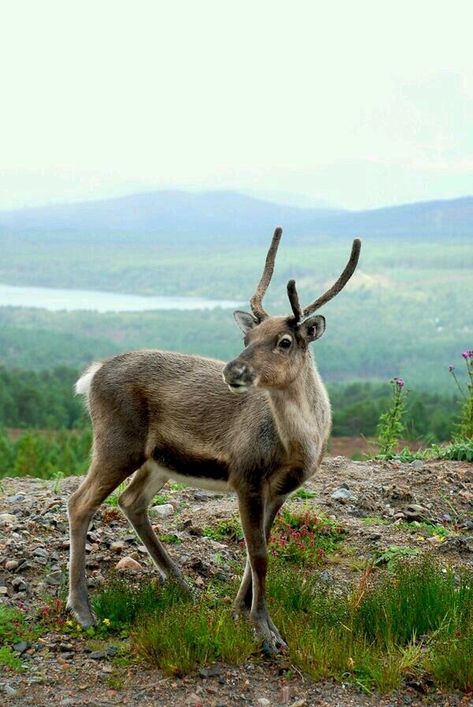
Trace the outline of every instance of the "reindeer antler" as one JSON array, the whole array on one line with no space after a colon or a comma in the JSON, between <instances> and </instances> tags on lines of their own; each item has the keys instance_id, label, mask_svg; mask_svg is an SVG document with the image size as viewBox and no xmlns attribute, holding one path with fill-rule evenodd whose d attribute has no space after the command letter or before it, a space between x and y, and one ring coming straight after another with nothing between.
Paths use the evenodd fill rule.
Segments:
<instances>
[{"instance_id":1,"label":"reindeer antler","mask_svg":"<svg viewBox=\"0 0 473 707\"><path fill-rule=\"evenodd\" d=\"M254 295L250 298L250 305L253 313L258 320L261 321L269 316L262 306L262 301L271 280L274 268L275 259L282 233L282 227L277 227L274 232L271 244L267 254L264 270Z\"/></svg>"},{"instance_id":2,"label":"reindeer antler","mask_svg":"<svg viewBox=\"0 0 473 707\"><path fill-rule=\"evenodd\" d=\"M350 258L342 273L336 282L322 295L309 305L301 312L299 300L294 279L289 281L287 287L288 295L291 306L296 322L299 322L303 317L307 317L338 294L341 291L353 274L358 263L361 247L361 240L356 238L353 242Z\"/></svg>"},{"instance_id":3,"label":"reindeer antler","mask_svg":"<svg viewBox=\"0 0 473 707\"><path fill-rule=\"evenodd\" d=\"M287 284L287 291L292 310L295 318L296 322L299 322L302 317L302 312L296 287L295 280L290 280Z\"/></svg>"}]
</instances>

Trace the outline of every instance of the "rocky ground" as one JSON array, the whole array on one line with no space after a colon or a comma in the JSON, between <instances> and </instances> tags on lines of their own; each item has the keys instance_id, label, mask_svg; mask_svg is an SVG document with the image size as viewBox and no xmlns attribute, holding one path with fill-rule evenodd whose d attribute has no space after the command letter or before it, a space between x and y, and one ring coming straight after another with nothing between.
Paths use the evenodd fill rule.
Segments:
<instances>
[{"instance_id":1,"label":"rocky ground","mask_svg":"<svg viewBox=\"0 0 473 707\"><path fill-rule=\"evenodd\" d=\"M443 705L473 705L471 696L439 693L424 695L413 686L388 697L366 696L352 687L328 682L315 684L295 670L290 680L277 662L255 660L238 667L219 666L182 679L163 677L158 670L136 663L119 666L113 658L119 644L95 651L88 641L51 632L41 636L35 644L19 643L14 648L28 666L24 673L6 672L0 675L0 694L7 705L200 705L204 706L263 705L414 705L425 703ZM327 582L353 583L365 559L375 556L387 560L407 548L436 553L454 564L473 565L473 464L454 462L355 462L342 457L327 458L316 478L306 485L316 495L309 499L292 499L291 504L308 504L333 517L349 530L340 552L322 567ZM67 568L68 532L65 501L81 480L73 476L56 483L29 478L1 480L0 492L0 601L21 608L34 620L52 598L62 596ZM163 533L171 534L177 542L169 545L170 552L199 586L216 574L232 577L235 560L242 562L242 549L236 543L221 543L203 536L203 528L236 514L236 498L192 489L163 489L166 503L153 509L154 522ZM115 506L106 504L99 510L88 535L87 560L90 587L98 587L118 563L137 577L153 574L147 555ZM430 532L423 522L434 523L439 532Z\"/></svg>"}]
</instances>

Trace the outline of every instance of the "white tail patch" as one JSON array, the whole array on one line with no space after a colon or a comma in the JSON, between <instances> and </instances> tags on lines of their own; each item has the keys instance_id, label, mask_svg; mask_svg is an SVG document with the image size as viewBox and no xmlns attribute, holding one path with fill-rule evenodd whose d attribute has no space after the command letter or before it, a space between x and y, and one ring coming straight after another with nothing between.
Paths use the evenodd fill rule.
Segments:
<instances>
[{"instance_id":1,"label":"white tail patch","mask_svg":"<svg viewBox=\"0 0 473 707\"><path fill-rule=\"evenodd\" d=\"M98 370L102 367L103 363L101 362L93 362L75 384L75 393L78 395L88 395L93 377L94 377Z\"/></svg>"}]
</instances>

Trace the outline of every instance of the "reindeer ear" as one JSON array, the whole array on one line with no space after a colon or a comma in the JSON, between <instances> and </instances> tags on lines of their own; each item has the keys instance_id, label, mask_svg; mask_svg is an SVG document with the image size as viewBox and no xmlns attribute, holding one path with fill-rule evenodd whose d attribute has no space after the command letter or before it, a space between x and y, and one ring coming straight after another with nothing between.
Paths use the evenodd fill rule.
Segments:
<instances>
[{"instance_id":1,"label":"reindeer ear","mask_svg":"<svg viewBox=\"0 0 473 707\"><path fill-rule=\"evenodd\" d=\"M237 324L244 334L253 328L258 325L258 321L252 314L237 310L233 313L235 320Z\"/></svg>"},{"instance_id":2,"label":"reindeer ear","mask_svg":"<svg viewBox=\"0 0 473 707\"><path fill-rule=\"evenodd\" d=\"M320 315L311 316L300 325L300 331L305 337L308 342L312 342L321 337L325 331L326 325L326 321L324 317Z\"/></svg>"}]
</instances>

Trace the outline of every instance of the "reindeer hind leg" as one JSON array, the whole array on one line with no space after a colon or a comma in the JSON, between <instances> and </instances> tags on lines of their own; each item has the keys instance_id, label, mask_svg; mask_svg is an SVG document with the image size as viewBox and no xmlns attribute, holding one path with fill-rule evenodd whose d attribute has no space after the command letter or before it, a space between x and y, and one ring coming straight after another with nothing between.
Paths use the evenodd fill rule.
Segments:
<instances>
[{"instance_id":1,"label":"reindeer hind leg","mask_svg":"<svg viewBox=\"0 0 473 707\"><path fill-rule=\"evenodd\" d=\"M130 459L114 464L112 458L104 458L99 454L95 454L86 478L70 498L68 504L68 511L70 535L69 591L67 606L84 628L90 626L95 623L88 596L85 569L85 547L88 528L93 516L101 504L121 482L136 470L137 464Z\"/></svg>"},{"instance_id":2,"label":"reindeer hind leg","mask_svg":"<svg viewBox=\"0 0 473 707\"><path fill-rule=\"evenodd\" d=\"M148 460L137 472L131 483L119 498L119 505L139 537L147 549L161 576L173 578L188 593L189 588L185 581L180 570L170 557L151 526L148 514L148 507L153 498L169 478L166 470L158 466L155 462Z\"/></svg>"}]
</instances>

